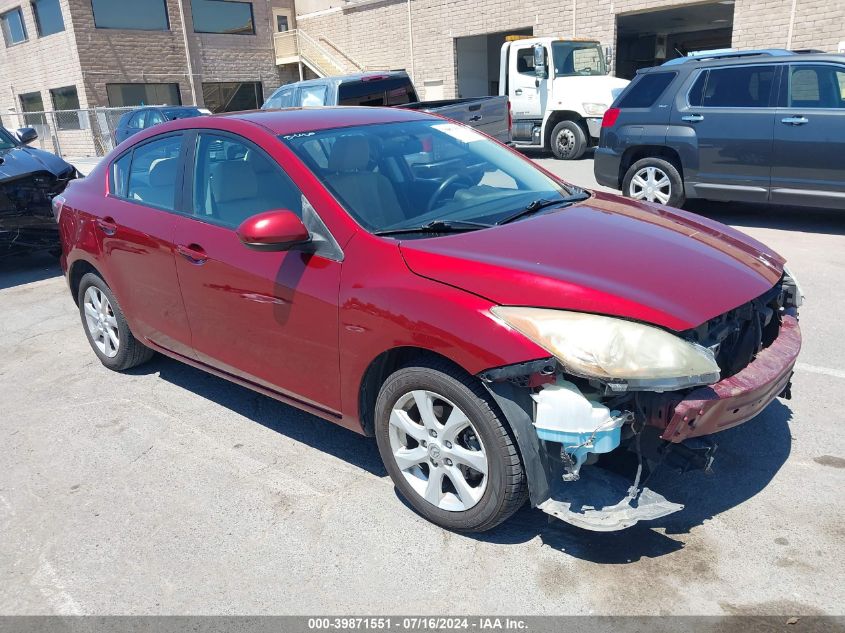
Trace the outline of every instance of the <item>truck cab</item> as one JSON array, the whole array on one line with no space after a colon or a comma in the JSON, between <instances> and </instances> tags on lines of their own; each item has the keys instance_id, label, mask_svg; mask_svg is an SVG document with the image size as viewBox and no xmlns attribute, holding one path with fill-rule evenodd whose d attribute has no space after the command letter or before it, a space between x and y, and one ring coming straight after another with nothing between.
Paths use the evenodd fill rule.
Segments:
<instances>
[{"instance_id":1,"label":"truck cab","mask_svg":"<svg viewBox=\"0 0 845 633\"><path fill-rule=\"evenodd\" d=\"M501 48L499 91L510 99L513 119L513 142L517 147L526 148L550 149L557 158L567 160L579 159L588 147L597 143L604 112L630 81L608 75L606 56L598 41L548 37L533 37L511 36Z\"/></svg>"}]
</instances>

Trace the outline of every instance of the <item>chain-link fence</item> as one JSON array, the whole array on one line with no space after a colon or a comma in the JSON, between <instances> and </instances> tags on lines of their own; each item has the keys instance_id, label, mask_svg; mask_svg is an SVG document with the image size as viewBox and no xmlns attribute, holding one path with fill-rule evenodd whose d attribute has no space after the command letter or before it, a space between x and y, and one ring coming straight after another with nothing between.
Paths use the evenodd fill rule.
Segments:
<instances>
[{"instance_id":1,"label":"chain-link fence","mask_svg":"<svg viewBox=\"0 0 845 633\"><path fill-rule=\"evenodd\" d=\"M120 108L99 108L61 111L27 112L6 113L2 117L3 126L12 131L22 127L32 127L38 132L38 139L31 144L64 157L102 157L115 147L115 130L121 116L136 107L122 107Z\"/></svg>"}]
</instances>

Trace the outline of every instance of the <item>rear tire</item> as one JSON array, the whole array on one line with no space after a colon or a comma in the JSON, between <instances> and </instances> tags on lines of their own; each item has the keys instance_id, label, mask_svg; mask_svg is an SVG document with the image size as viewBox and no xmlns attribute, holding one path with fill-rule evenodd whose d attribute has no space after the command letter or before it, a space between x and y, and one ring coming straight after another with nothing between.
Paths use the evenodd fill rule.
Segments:
<instances>
[{"instance_id":1,"label":"rear tire","mask_svg":"<svg viewBox=\"0 0 845 633\"><path fill-rule=\"evenodd\" d=\"M471 532L489 530L508 518L522 506L527 497L527 480L515 441L489 396L477 380L444 361L433 360L401 368L386 379L378 396L375 409L375 433L380 454L388 472L401 495L426 519L449 530ZM421 405L428 413L423 415Z\"/></svg>"},{"instance_id":2,"label":"rear tire","mask_svg":"<svg viewBox=\"0 0 845 633\"><path fill-rule=\"evenodd\" d=\"M582 157L587 148L587 136L583 128L575 121L567 120L559 123L554 127L551 136L551 149L556 158L563 160L576 160Z\"/></svg>"},{"instance_id":3,"label":"rear tire","mask_svg":"<svg viewBox=\"0 0 845 633\"><path fill-rule=\"evenodd\" d=\"M81 278L78 296L78 303L84 331L93 350L104 366L115 371L123 371L139 365L151 359L154 352L139 342L132 334L118 302L108 286L100 276L94 273L87 273Z\"/></svg>"},{"instance_id":4,"label":"rear tire","mask_svg":"<svg viewBox=\"0 0 845 633\"><path fill-rule=\"evenodd\" d=\"M652 157L648 157L635 162L627 171L623 180L623 195L630 198L680 208L685 202L683 179L675 165L663 159Z\"/></svg>"}]
</instances>

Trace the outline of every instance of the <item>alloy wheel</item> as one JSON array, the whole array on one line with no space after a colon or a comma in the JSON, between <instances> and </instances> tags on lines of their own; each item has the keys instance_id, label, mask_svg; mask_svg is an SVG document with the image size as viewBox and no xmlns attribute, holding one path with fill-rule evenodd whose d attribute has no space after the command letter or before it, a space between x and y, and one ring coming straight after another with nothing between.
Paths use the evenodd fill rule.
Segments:
<instances>
[{"instance_id":1,"label":"alloy wheel","mask_svg":"<svg viewBox=\"0 0 845 633\"><path fill-rule=\"evenodd\" d=\"M453 511L465 511L475 506L481 499L486 489L489 469L488 457L477 430L463 411L443 396L429 390L415 390L402 395L392 408L389 423L389 439L393 459L410 486L424 499L442 510Z\"/></svg>"},{"instance_id":2,"label":"alloy wheel","mask_svg":"<svg viewBox=\"0 0 845 633\"><path fill-rule=\"evenodd\" d=\"M650 202L658 202L662 204L667 204L671 198L672 193L671 182L668 175L658 167L649 166L638 170L631 180L628 193L630 197L639 200L646 200Z\"/></svg>"},{"instance_id":3,"label":"alloy wheel","mask_svg":"<svg viewBox=\"0 0 845 633\"><path fill-rule=\"evenodd\" d=\"M120 345L118 325L113 309L106 295L96 286L90 286L85 292L83 304L87 328L92 340L101 353L111 359L117 355Z\"/></svg>"}]
</instances>

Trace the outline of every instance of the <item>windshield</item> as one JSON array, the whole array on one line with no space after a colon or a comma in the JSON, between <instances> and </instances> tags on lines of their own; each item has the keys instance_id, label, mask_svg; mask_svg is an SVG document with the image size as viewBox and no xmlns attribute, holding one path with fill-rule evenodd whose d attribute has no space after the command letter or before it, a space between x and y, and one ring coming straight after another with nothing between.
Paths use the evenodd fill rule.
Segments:
<instances>
[{"instance_id":1,"label":"windshield","mask_svg":"<svg viewBox=\"0 0 845 633\"><path fill-rule=\"evenodd\" d=\"M364 227L373 232L421 226L432 221L496 223L536 200L561 200L569 193L566 188L514 153L473 130L450 122L437 120L392 123L341 128L286 135L281 138L308 166L352 216Z\"/></svg>"},{"instance_id":2,"label":"windshield","mask_svg":"<svg viewBox=\"0 0 845 633\"><path fill-rule=\"evenodd\" d=\"M10 149L15 147L19 144L5 128L0 128L0 150Z\"/></svg>"},{"instance_id":3,"label":"windshield","mask_svg":"<svg viewBox=\"0 0 845 633\"><path fill-rule=\"evenodd\" d=\"M578 42L556 41L551 44L556 77L581 75L606 75L607 71L602 50L599 44L594 42Z\"/></svg>"}]
</instances>

